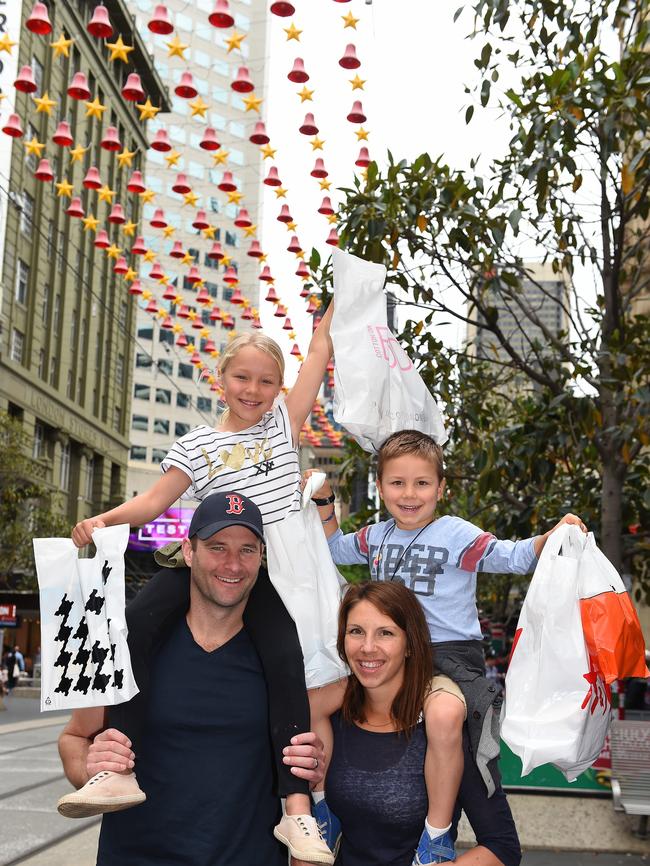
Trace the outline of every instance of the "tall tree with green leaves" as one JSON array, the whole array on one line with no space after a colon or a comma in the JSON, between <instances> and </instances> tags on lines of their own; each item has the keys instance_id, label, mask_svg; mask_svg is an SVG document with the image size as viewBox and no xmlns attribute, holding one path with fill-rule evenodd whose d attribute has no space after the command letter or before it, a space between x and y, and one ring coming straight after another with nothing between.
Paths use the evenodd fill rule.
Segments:
<instances>
[{"instance_id":1,"label":"tall tree with green leaves","mask_svg":"<svg viewBox=\"0 0 650 866\"><path fill-rule=\"evenodd\" d=\"M413 162L389 160L385 171L372 162L365 177L348 190L340 212L342 245L353 253L386 264L398 298L418 305L418 314L407 323L401 338L448 409L452 435L451 461L468 476L458 489L467 516L492 508L492 523L515 534L568 507L582 508L597 526L602 548L617 568L634 570L649 593L650 503L648 448L650 444L650 136L650 81L647 3L642 0L477 0L456 12L459 27L471 15L471 37L479 43L476 61L478 81L466 89L472 101L465 114L470 131L475 110L499 107L508 120L512 135L506 153L488 162L478 159L462 170L424 153ZM444 349L428 329L444 316L458 319L487 334L499 353L480 361L469 352ZM523 289L524 281L536 283L547 304L560 304L562 329L551 329ZM560 297L551 296L526 263L532 259L548 263L568 288ZM501 310L508 308L519 322L517 340L499 319Z\"/></svg>"}]
</instances>

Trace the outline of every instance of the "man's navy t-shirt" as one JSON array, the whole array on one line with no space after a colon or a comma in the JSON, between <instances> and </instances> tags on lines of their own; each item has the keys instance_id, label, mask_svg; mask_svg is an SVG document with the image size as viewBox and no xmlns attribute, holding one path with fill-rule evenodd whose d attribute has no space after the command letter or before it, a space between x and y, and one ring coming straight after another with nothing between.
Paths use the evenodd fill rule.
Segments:
<instances>
[{"instance_id":1,"label":"man's navy t-shirt","mask_svg":"<svg viewBox=\"0 0 650 866\"><path fill-rule=\"evenodd\" d=\"M97 866L242 866L256 862L271 866L286 866L286 851L274 838L271 831L279 818L279 801L274 792L272 753L270 744L266 686L258 656L244 629L215 651L206 653L194 640L184 617L158 652L153 665L147 722L136 766L138 782L147 795L146 802L137 807L103 816Z\"/></svg>"}]
</instances>

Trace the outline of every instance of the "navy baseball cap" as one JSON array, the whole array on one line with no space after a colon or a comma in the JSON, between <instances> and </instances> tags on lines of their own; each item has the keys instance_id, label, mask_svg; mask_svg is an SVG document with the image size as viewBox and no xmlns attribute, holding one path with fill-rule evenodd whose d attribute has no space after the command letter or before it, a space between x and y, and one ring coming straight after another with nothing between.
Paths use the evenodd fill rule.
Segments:
<instances>
[{"instance_id":1,"label":"navy baseball cap","mask_svg":"<svg viewBox=\"0 0 650 866\"><path fill-rule=\"evenodd\" d=\"M215 493L207 496L196 509L191 520L188 537L198 536L201 540L205 540L220 531L234 525L244 526L254 533L264 543L262 515L257 505L250 499L240 494L234 493Z\"/></svg>"}]
</instances>

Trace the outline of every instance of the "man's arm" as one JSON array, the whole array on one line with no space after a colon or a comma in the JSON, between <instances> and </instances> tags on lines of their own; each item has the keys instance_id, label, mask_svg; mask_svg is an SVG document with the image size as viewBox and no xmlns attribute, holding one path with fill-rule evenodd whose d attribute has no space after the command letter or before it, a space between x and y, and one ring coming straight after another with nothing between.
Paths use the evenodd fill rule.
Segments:
<instances>
[{"instance_id":1,"label":"man's arm","mask_svg":"<svg viewBox=\"0 0 650 866\"><path fill-rule=\"evenodd\" d=\"M133 768L135 756L131 749L131 743L125 735L114 729L103 730L106 723L106 708L86 708L73 711L72 717L60 735L58 745L64 771L68 779L74 787L80 788L94 775L102 771L124 772Z\"/></svg>"}]
</instances>

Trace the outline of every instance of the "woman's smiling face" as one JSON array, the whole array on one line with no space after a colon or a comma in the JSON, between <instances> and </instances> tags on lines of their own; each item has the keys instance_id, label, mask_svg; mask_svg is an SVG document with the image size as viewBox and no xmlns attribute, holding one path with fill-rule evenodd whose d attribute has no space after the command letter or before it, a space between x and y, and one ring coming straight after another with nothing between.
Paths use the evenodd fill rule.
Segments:
<instances>
[{"instance_id":1,"label":"woman's smiling face","mask_svg":"<svg viewBox=\"0 0 650 866\"><path fill-rule=\"evenodd\" d=\"M361 600L350 609L346 626L344 646L346 658L352 671L363 687L370 689L389 685L397 691L402 684L407 647L406 633L387 615L383 613L369 601Z\"/></svg>"}]
</instances>

